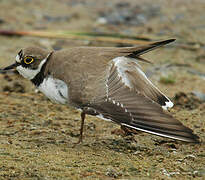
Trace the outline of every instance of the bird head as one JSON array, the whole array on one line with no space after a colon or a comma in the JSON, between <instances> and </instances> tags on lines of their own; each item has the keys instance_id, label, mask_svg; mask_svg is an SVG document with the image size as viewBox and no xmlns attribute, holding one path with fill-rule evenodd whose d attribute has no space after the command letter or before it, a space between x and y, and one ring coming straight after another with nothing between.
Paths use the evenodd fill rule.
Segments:
<instances>
[{"instance_id":1,"label":"bird head","mask_svg":"<svg viewBox=\"0 0 205 180\"><path fill-rule=\"evenodd\" d=\"M30 80L31 80L40 72L42 68L46 63L50 57L52 53L46 50L36 47L30 47L23 49L18 52L15 62L9 66L5 67L3 70L5 71L13 69L15 69L24 77Z\"/></svg>"}]
</instances>

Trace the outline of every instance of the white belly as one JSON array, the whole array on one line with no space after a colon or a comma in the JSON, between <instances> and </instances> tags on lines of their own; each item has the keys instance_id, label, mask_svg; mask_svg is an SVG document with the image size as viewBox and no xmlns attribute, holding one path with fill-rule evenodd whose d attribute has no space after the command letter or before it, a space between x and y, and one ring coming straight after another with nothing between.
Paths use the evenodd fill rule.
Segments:
<instances>
[{"instance_id":1,"label":"white belly","mask_svg":"<svg viewBox=\"0 0 205 180\"><path fill-rule=\"evenodd\" d=\"M61 80L57 79L55 79L50 76L50 77L44 79L43 81L38 88L41 92L45 94L51 101L62 104L66 104L68 101L68 88L65 82Z\"/></svg>"}]
</instances>

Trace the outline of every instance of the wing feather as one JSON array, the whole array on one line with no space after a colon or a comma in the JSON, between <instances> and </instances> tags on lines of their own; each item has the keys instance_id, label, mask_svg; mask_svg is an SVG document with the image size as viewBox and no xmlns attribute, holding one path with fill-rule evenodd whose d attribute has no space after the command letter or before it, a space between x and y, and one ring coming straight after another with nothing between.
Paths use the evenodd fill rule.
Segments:
<instances>
[{"instance_id":1,"label":"wing feather","mask_svg":"<svg viewBox=\"0 0 205 180\"><path fill-rule=\"evenodd\" d=\"M113 61L116 67L116 71L121 78L125 85L134 90L135 90L137 94L138 92L149 98L159 104L165 109L170 108L174 105L173 104L169 99L169 98L164 95L157 87L152 84L152 83L146 76L142 71L136 61L129 58L123 57L119 57L114 59L113 60ZM113 79L112 82L111 87L113 84ZM111 68L111 73L113 73L112 70Z\"/></svg>"},{"instance_id":2,"label":"wing feather","mask_svg":"<svg viewBox=\"0 0 205 180\"><path fill-rule=\"evenodd\" d=\"M155 102L151 99L139 92L138 93L126 85L125 84L119 74L116 64L112 62L112 65L110 69L110 73L108 78L107 85L108 88L107 95L102 98L91 103L89 106L95 109L98 113L102 115L103 118L109 119L119 124L139 130L153 134L161 136L180 140L190 142L198 142L198 136L195 135L191 129L185 126L180 122L174 118L170 115L164 112L160 105Z\"/></svg>"}]
</instances>

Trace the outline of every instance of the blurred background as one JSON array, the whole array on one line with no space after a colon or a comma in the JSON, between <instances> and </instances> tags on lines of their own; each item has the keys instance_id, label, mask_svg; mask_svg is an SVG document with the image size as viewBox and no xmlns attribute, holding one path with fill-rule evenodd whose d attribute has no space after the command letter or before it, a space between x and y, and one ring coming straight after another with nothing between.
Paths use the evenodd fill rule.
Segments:
<instances>
[{"instance_id":1,"label":"blurred background","mask_svg":"<svg viewBox=\"0 0 205 180\"><path fill-rule=\"evenodd\" d=\"M16 55L21 48L29 46L37 46L52 50L58 50L76 46L111 46L115 47L141 45L154 41L164 40L170 38L175 38L176 42L142 56L154 63L152 64L141 63L143 69L151 80L166 94L172 99L175 105L171 111L172 115L191 128L204 141L205 124L204 120L205 114L205 33L205 0L199 0L114 0L110 1L106 0L51 0L47 1L41 0L0 0L0 68L13 63ZM142 133L136 136L126 137L120 133L117 125L91 117L86 118L85 142L72 149L72 143L76 141L79 135L80 115L76 110L59 105L54 105L41 94L36 92L32 84L17 74L11 72L7 74L0 72L0 179L23 179L27 178L36 179L64 179L69 177L73 179L93 179L116 178L120 179L147 178L165 179L169 177L185 179L190 178L205 178L205 144L191 145Z\"/></svg>"}]
</instances>

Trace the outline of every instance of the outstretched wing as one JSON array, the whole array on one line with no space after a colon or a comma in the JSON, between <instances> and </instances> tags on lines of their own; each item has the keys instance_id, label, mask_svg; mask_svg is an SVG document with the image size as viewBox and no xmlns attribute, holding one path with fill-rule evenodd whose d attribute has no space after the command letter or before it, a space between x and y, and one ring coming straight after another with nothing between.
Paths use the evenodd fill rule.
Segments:
<instances>
[{"instance_id":1,"label":"outstretched wing","mask_svg":"<svg viewBox=\"0 0 205 180\"><path fill-rule=\"evenodd\" d=\"M167 108L169 108L173 107L173 103L169 100L169 98L164 95L157 87L153 85L151 81L148 79L144 73L140 68L136 61L137 60L133 60L130 58L122 57L118 57L114 59L113 60L115 67L116 65L116 70L122 79L122 82L127 86L134 91L139 92L143 95L161 105L163 109L167 110Z\"/></svg>"},{"instance_id":2,"label":"outstretched wing","mask_svg":"<svg viewBox=\"0 0 205 180\"><path fill-rule=\"evenodd\" d=\"M117 68L116 63L113 62L110 71L106 84L107 90L104 95L100 98L94 100L89 106L97 111L100 115L100 117L111 120L119 124L149 133L161 136L180 140L190 142L198 142L198 136L194 135L191 129L187 128L180 122L168 114L164 112L160 105L155 102L151 99L147 97L139 91L136 91L129 87L123 80Z\"/></svg>"}]
</instances>

